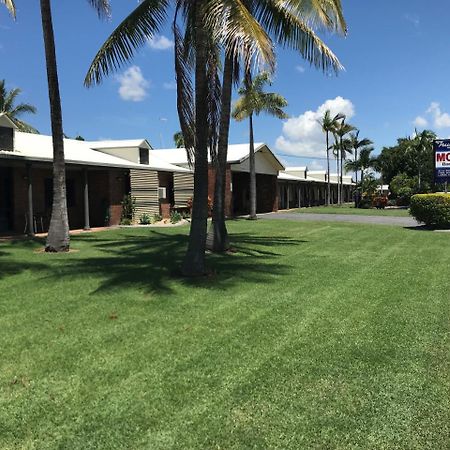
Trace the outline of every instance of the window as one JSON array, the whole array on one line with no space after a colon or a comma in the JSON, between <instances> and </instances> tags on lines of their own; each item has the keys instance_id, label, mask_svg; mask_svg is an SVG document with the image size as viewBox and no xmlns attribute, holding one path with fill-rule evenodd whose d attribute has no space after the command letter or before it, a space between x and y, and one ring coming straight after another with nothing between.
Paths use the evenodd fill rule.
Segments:
<instances>
[{"instance_id":1,"label":"window","mask_svg":"<svg viewBox=\"0 0 450 450\"><path fill-rule=\"evenodd\" d=\"M13 148L14 132L13 128L1 127L0 128L0 150L11 151L15 150Z\"/></svg>"},{"instance_id":2,"label":"window","mask_svg":"<svg viewBox=\"0 0 450 450\"><path fill-rule=\"evenodd\" d=\"M76 207L76 185L74 179L66 179L66 189L67 207L69 208ZM53 178L45 178L45 205L49 210L52 206L53 194Z\"/></svg>"},{"instance_id":3,"label":"window","mask_svg":"<svg viewBox=\"0 0 450 450\"><path fill-rule=\"evenodd\" d=\"M144 148L139 148L139 163L144 165L148 165L149 163L149 150Z\"/></svg>"}]
</instances>

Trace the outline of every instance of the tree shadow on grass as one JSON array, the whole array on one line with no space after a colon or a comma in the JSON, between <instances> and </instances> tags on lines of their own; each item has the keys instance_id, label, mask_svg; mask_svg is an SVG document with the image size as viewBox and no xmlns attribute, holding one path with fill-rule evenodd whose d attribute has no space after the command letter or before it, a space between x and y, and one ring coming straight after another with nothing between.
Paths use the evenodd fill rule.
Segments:
<instances>
[{"instance_id":1,"label":"tree shadow on grass","mask_svg":"<svg viewBox=\"0 0 450 450\"><path fill-rule=\"evenodd\" d=\"M101 280L99 286L92 294L99 292L127 288L141 288L148 292L172 292L173 282L177 281L187 287L198 287L223 290L243 281L271 283L273 278L285 274L290 267L280 261L281 254L274 250L285 245L300 245L303 241L292 239L288 237L252 236L242 233L230 236L237 249L237 253L220 255L207 255L207 262L212 274L199 278L181 278L180 269L189 237L185 234L164 233L152 230L148 235L136 236L120 236L113 239L100 236L79 236L72 242L89 246L91 255L83 258L83 250L76 257L59 261L58 276L77 277L96 276Z\"/></svg>"},{"instance_id":2,"label":"tree shadow on grass","mask_svg":"<svg viewBox=\"0 0 450 450\"><path fill-rule=\"evenodd\" d=\"M32 261L28 258L25 262L21 257L17 258L14 252L17 249L23 249L33 251L36 249L36 243L43 244L39 238L27 238L25 239L21 239L7 240L0 242L0 280L1 280L10 276L17 275L28 270L41 271L48 268L47 264Z\"/></svg>"}]
</instances>

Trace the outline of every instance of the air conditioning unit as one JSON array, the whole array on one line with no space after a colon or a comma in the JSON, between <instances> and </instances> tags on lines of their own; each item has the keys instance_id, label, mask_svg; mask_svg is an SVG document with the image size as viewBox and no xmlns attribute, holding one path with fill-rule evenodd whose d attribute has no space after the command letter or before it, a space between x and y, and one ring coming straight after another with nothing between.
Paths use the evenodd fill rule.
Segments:
<instances>
[{"instance_id":1,"label":"air conditioning unit","mask_svg":"<svg viewBox=\"0 0 450 450\"><path fill-rule=\"evenodd\" d=\"M158 199L166 199L167 197L167 188L165 187L158 187Z\"/></svg>"}]
</instances>

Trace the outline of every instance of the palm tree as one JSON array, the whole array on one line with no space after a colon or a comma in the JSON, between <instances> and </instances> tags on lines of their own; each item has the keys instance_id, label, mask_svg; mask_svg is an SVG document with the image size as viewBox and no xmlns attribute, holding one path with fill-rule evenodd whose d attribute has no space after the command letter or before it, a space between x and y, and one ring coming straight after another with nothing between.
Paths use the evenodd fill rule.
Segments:
<instances>
[{"instance_id":1,"label":"palm tree","mask_svg":"<svg viewBox=\"0 0 450 450\"><path fill-rule=\"evenodd\" d=\"M56 58L55 43L50 0L40 0L40 6L45 52L51 120L53 147L53 193L52 210L45 250L48 252L61 252L68 251L70 245L68 215L67 210L66 187L65 167L62 117L61 104ZM105 15L109 15L109 0L87 0L96 10L99 16Z\"/></svg>"},{"instance_id":2,"label":"palm tree","mask_svg":"<svg viewBox=\"0 0 450 450\"><path fill-rule=\"evenodd\" d=\"M279 46L287 47L299 52L306 61L325 72L331 70L338 72L342 67L336 57L316 35L307 24L311 22L319 24L328 30L333 32L346 33L346 26L341 7L340 0L336 1L318 1L311 3L307 7L303 4L289 5L278 2L267 2L260 4L256 10L252 12L267 32ZM228 234L225 221L225 197L226 167L231 110L232 83L238 80L239 61L226 54L224 60L221 106L221 113L215 173L214 207L211 227L208 237L209 247L212 251L219 252L226 251L229 247ZM302 10L297 15L295 8ZM250 6L250 2L245 3Z\"/></svg>"},{"instance_id":3,"label":"palm tree","mask_svg":"<svg viewBox=\"0 0 450 450\"><path fill-rule=\"evenodd\" d=\"M233 118L238 121L249 118L249 134L250 150L249 155L250 177L250 219L256 219L256 212L257 208L256 201L256 177L255 164L253 117L258 116L262 111L280 119L288 118L288 116L283 110L288 104L286 99L279 94L270 92L271 93L264 92L264 88L266 84L271 84L271 80L268 72L262 72L255 77L253 81L249 75L247 76L243 86L238 90L240 97L235 104L232 114Z\"/></svg>"},{"instance_id":4,"label":"palm tree","mask_svg":"<svg viewBox=\"0 0 450 450\"><path fill-rule=\"evenodd\" d=\"M338 125L339 120L343 120L345 116L343 114L339 113L332 117L330 110L326 110L322 118L318 122L326 136L326 144L327 166L327 200L326 204L329 205L331 204L331 196L330 173L330 149L334 146L330 146L329 139L329 134L334 132L334 131Z\"/></svg>"},{"instance_id":5,"label":"palm tree","mask_svg":"<svg viewBox=\"0 0 450 450\"><path fill-rule=\"evenodd\" d=\"M189 159L194 164L194 188L193 211L187 252L184 259L182 271L187 276L202 275L206 273L205 258L207 215L207 200L208 148L218 140L215 135L218 125L212 126L213 121L217 122L217 106L220 101L220 89L216 89L218 77L214 73L214 67L217 68L218 45L223 46L232 57L240 59L245 55L249 61L257 54L262 60L270 63L274 59L272 43L257 21L249 14L242 0L201 0L195 2L188 0L167 1L143 0L116 29L106 41L94 59L85 80L87 86L100 82L104 76L117 69L130 60L137 49L145 45L147 41L159 31L173 5L175 13L172 22L175 41L175 67L177 86L177 109L181 127ZM179 28L180 21L184 26L184 33ZM215 89L210 88L215 82ZM193 77L195 89L192 85Z\"/></svg>"},{"instance_id":6,"label":"palm tree","mask_svg":"<svg viewBox=\"0 0 450 450\"><path fill-rule=\"evenodd\" d=\"M358 162L358 166L361 172L361 184L363 184L365 175L367 174L367 170L371 168L376 164L377 160L371 155L374 149L375 148L371 146L367 146L361 149L359 158Z\"/></svg>"},{"instance_id":7,"label":"palm tree","mask_svg":"<svg viewBox=\"0 0 450 450\"><path fill-rule=\"evenodd\" d=\"M37 109L33 105L26 103L15 104L16 99L22 92L20 88L15 88L8 91L6 88L6 83L4 79L0 81L0 114L5 113L16 125L19 131L38 134L39 132L35 128L18 118L23 114L28 113L35 114Z\"/></svg>"},{"instance_id":8,"label":"palm tree","mask_svg":"<svg viewBox=\"0 0 450 450\"><path fill-rule=\"evenodd\" d=\"M338 171L338 203L342 205L343 199L343 162L345 158L345 154L347 150L348 150L344 144L344 136L351 132L355 130L355 127L345 122L345 115L341 121L337 123L335 129L333 131L336 137L337 163Z\"/></svg>"},{"instance_id":9,"label":"palm tree","mask_svg":"<svg viewBox=\"0 0 450 450\"><path fill-rule=\"evenodd\" d=\"M184 142L183 133L180 131L179 131L174 134L173 138L176 148L180 148L184 147Z\"/></svg>"},{"instance_id":10,"label":"palm tree","mask_svg":"<svg viewBox=\"0 0 450 450\"><path fill-rule=\"evenodd\" d=\"M355 183L358 184L358 169L351 169L352 165L348 163L355 163L358 159L358 152L365 147L370 146L374 143L368 138L359 139L359 135L360 131L358 129L355 133L351 133L347 139L348 146L352 149L353 155L353 161L347 161L345 165L345 169L349 171L355 171ZM354 164L353 167L357 167Z\"/></svg>"}]
</instances>

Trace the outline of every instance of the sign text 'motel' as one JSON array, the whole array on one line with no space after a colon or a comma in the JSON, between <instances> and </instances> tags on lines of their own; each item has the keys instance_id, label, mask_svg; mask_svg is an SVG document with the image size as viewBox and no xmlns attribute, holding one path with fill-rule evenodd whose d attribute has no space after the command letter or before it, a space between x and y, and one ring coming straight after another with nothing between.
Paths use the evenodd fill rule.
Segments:
<instances>
[{"instance_id":1,"label":"sign text 'motel'","mask_svg":"<svg viewBox=\"0 0 450 450\"><path fill-rule=\"evenodd\" d=\"M450 139L446 139L444 140L435 140L434 145L435 177L435 181L438 183L442 183L450 180Z\"/></svg>"}]
</instances>

